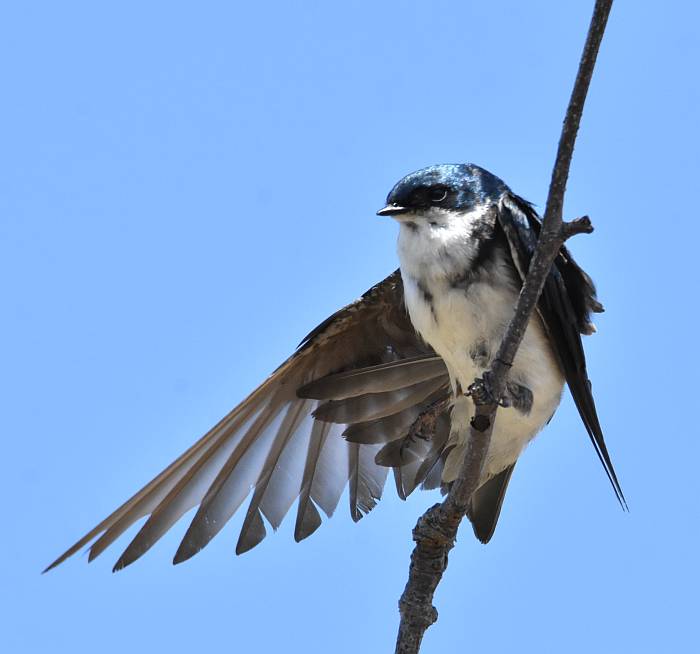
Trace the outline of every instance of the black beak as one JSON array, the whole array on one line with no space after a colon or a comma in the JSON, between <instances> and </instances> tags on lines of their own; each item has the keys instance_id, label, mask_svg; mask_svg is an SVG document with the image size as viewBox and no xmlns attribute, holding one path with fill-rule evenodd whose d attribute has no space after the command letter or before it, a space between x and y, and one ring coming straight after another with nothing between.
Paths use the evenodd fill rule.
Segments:
<instances>
[{"instance_id":1,"label":"black beak","mask_svg":"<svg viewBox=\"0 0 700 654\"><path fill-rule=\"evenodd\" d=\"M378 211L376 215L381 216L392 216L404 213L407 213L410 209L400 206L396 204L392 204L386 206Z\"/></svg>"}]
</instances>

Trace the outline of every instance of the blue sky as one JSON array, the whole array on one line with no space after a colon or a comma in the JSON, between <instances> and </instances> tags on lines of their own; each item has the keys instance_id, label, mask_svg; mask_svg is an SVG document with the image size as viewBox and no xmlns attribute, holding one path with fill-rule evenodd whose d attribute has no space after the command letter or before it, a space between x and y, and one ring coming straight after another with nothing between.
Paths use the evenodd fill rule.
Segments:
<instances>
[{"instance_id":1,"label":"blue sky","mask_svg":"<svg viewBox=\"0 0 700 654\"><path fill-rule=\"evenodd\" d=\"M561 124L593 2L394 2L132 3L7 3L0 19L3 101L0 105L0 275L4 281L2 374L4 536L0 543L0 639L7 652L242 651L391 652L415 520L438 496L418 492L403 504L388 485L380 506L356 526L342 503L334 518L302 545L293 543L290 523L246 556L233 556L239 515L203 553L175 569L169 563L187 524L183 521L138 563L115 576L109 571L127 537L89 567L80 555L47 576L40 570L182 451L274 369L310 328L396 267L396 225L374 216L393 183L406 173L431 163L470 161L488 168L542 208ZM690 1L660 9L657 2L616 2L585 111L568 190L566 216L591 215L597 230L570 245L597 283L607 312L597 319L599 333L585 341L603 427L632 512L622 514L568 397L544 434L527 450L516 470L495 537L487 548L474 541L466 524L435 599L441 619L426 635L423 651L622 652L688 651L697 634L698 538L697 322L698 11Z\"/></svg>"}]
</instances>

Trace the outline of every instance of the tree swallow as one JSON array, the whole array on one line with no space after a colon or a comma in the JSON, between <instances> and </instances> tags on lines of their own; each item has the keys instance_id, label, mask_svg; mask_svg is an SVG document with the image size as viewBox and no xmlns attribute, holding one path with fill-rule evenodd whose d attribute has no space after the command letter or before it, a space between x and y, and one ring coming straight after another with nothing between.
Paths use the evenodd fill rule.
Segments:
<instances>
[{"instance_id":1,"label":"tree swallow","mask_svg":"<svg viewBox=\"0 0 700 654\"><path fill-rule=\"evenodd\" d=\"M49 566L54 567L89 543L89 561L96 557L138 519L149 516L114 566L119 570L139 558L190 508L198 508L173 560L181 563L206 546L252 492L236 549L239 554L257 545L266 535L265 521L275 530L297 500L295 540L305 539L321 525L321 511L330 517L347 485L351 517L357 522L377 504L391 468L399 496L405 498L417 487L446 490L457 475L465 452L464 429L475 409L467 388L488 369L510 320L542 225L532 206L509 189L502 180L473 164L444 164L424 168L399 180L378 215L397 220L400 268L314 329L285 363L186 452ZM621 504L625 501L605 444L587 374L581 335L595 332L589 314L603 310L591 280L562 246L510 371L506 393L497 416L483 474L467 512L478 539L485 543L492 537L512 470L523 449L553 416L567 382L587 431ZM428 413L434 416L430 430L413 428Z\"/></svg>"}]
</instances>

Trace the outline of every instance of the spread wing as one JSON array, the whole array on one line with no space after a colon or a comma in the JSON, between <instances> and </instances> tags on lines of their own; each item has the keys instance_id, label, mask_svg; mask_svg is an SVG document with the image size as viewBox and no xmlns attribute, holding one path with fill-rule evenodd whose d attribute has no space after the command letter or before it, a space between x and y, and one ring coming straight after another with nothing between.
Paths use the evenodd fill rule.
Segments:
<instances>
[{"instance_id":1,"label":"spread wing","mask_svg":"<svg viewBox=\"0 0 700 654\"><path fill-rule=\"evenodd\" d=\"M357 300L328 318L304 339L297 351L264 382L186 452L52 563L47 570L57 565L88 544L90 561L101 553L130 526L145 516L149 517L114 566L116 571L141 557L189 508L199 507L173 560L183 562L207 545L252 492L236 549L239 554L257 545L266 535L265 521L275 530L297 500L295 540L306 538L321 525L321 511L331 517L346 486L349 486L350 513L355 522L372 509L381 496L389 467L393 467L398 491L403 498L422 482L439 475L442 464L441 454L449 433L449 420L444 416L430 438L406 437L412 423L427 407L448 397L448 373L441 359L418 338L405 311L400 273L396 271Z\"/></svg>"},{"instance_id":2,"label":"spread wing","mask_svg":"<svg viewBox=\"0 0 700 654\"><path fill-rule=\"evenodd\" d=\"M593 445L621 505L627 509L626 502L605 443L591 390L581 338L581 334L590 334L595 330L590 322L590 312L603 312L603 306L597 301L595 289L591 279L575 262L566 248L562 248L547 279L538 304L538 310L560 363L577 408ZM514 194L506 193L500 201L498 213L498 223L505 234L514 265L523 281L527 273L531 258L534 252L541 225L539 218L530 204Z\"/></svg>"}]
</instances>

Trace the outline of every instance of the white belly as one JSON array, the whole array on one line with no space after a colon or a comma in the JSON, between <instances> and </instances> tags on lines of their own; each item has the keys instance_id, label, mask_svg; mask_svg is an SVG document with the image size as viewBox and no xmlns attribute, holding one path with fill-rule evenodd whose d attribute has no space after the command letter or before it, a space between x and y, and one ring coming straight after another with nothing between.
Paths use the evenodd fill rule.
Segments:
<instances>
[{"instance_id":1,"label":"white belly","mask_svg":"<svg viewBox=\"0 0 700 654\"><path fill-rule=\"evenodd\" d=\"M468 434L468 429L455 429L454 425L467 425L474 412L473 401L461 393L485 370L497 350L513 311L518 296L509 283L497 288L492 283L476 282L465 288L452 288L446 280L438 278L423 279L419 284L411 274L405 274L402 266L406 303L414 327L445 361L450 374L455 395L452 417L453 431L449 444L455 446L448 458L443 476L445 482L452 481L458 473L465 450L464 434ZM517 355L509 379L530 389L533 394L533 407L527 416L515 408L499 409L486 462L482 482L514 463L527 443L535 436L551 417L560 401L564 380L539 318L535 317L531 321Z\"/></svg>"}]
</instances>

